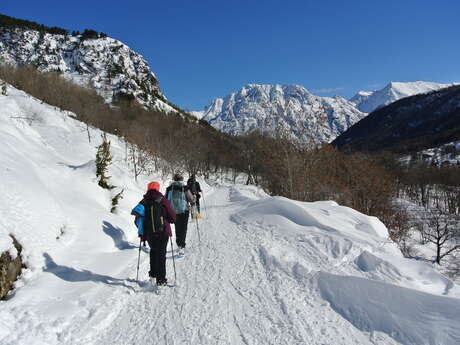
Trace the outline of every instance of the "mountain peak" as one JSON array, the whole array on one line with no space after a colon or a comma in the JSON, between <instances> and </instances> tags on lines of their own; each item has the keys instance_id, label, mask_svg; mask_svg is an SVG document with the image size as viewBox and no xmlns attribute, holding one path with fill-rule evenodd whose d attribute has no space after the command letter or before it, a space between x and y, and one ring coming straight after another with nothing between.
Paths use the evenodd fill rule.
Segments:
<instances>
[{"instance_id":1,"label":"mountain peak","mask_svg":"<svg viewBox=\"0 0 460 345\"><path fill-rule=\"evenodd\" d=\"M174 110L166 101L161 91L156 77L143 57L118 40L88 29L82 34L75 33L71 35L58 32L39 31L30 26L20 27L0 26L0 60L6 63L17 66L28 65L36 66L40 71L61 73L65 77L82 86L91 85L108 103L124 97L134 99L144 106L168 112Z\"/></svg>"},{"instance_id":2,"label":"mountain peak","mask_svg":"<svg viewBox=\"0 0 460 345\"><path fill-rule=\"evenodd\" d=\"M391 81L382 89L374 91L361 91L351 98L350 101L356 104L357 108L363 112L369 113L381 107L389 104L403 98L417 94L433 91L453 85L454 84L443 84L439 83L422 81L408 82L401 82Z\"/></svg>"},{"instance_id":3,"label":"mountain peak","mask_svg":"<svg viewBox=\"0 0 460 345\"><path fill-rule=\"evenodd\" d=\"M203 118L216 128L234 135L250 132L257 129L271 133L284 129L295 139L305 141L326 142L330 141L354 123L360 120L365 115L355 108L352 103L339 96L333 98L329 97L319 97L312 94L303 86L292 84L287 85L273 84L248 84L236 92L231 93L225 97L215 99L205 108Z\"/></svg>"}]
</instances>

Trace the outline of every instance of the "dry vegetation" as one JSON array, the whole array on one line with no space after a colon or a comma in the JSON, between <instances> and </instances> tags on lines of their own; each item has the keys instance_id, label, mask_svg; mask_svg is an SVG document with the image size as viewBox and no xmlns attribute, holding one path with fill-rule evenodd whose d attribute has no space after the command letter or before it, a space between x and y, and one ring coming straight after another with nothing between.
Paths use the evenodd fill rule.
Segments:
<instances>
[{"instance_id":1,"label":"dry vegetation","mask_svg":"<svg viewBox=\"0 0 460 345\"><path fill-rule=\"evenodd\" d=\"M269 193L303 201L333 200L367 214L379 217L391 230L391 235L404 249L409 231L414 227L405 209L397 206L394 201L399 195L431 208L435 204L450 214L459 214L460 196L457 169L448 171L437 168L414 167L402 169L396 158L390 155L369 156L359 153L344 153L330 146L301 145L293 143L280 134L276 139L257 132L235 138L217 131L204 122L193 120L185 114L166 114L152 110L148 110L129 100L121 100L115 106L106 104L92 89L76 86L55 73L39 73L32 67L14 68L4 65L0 70L0 78L45 102L76 114L78 119L87 124L126 138L127 156L131 163L134 177L156 170L167 176L178 170L204 175L217 174L236 177L241 171L247 175L247 183L259 184ZM458 232L458 224L448 227Z\"/></svg>"}]
</instances>

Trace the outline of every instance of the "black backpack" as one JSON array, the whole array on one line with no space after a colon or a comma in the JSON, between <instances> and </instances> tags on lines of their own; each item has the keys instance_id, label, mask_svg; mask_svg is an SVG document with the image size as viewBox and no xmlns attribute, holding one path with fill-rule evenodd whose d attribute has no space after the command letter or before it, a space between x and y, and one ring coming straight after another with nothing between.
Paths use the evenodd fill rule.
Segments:
<instances>
[{"instance_id":1,"label":"black backpack","mask_svg":"<svg viewBox=\"0 0 460 345\"><path fill-rule=\"evenodd\" d=\"M188 182L188 188L191 192L193 195L197 194L197 190L196 181L190 180Z\"/></svg>"},{"instance_id":2,"label":"black backpack","mask_svg":"<svg viewBox=\"0 0 460 345\"><path fill-rule=\"evenodd\" d=\"M160 198L155 200L144 200L143 204L145 211L145 215L143 225L144 235L150 235L155 233L159 233L164 231L164 213L163 209L161 205L163 198Z\"/></svg>"}]
</instances>

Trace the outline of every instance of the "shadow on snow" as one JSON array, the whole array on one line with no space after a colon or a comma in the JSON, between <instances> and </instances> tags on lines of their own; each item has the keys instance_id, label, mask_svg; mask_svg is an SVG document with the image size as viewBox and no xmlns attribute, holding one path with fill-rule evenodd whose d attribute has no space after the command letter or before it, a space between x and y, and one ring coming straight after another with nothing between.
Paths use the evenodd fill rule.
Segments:
<instances>
[{"instance_id":1,"label":"shadow on snow","mask_svg":"<svg viewBox=\"0 0 460 345\"><path fill-rule=\"evenodd\" d=\"M134 249L139 247L133 245L127 241L126 241L124 236L124 232L118 227L113 226L110 222L104 221L102 227L103 232L107 235L113 239L115 247L121 250Z\"/></svg>"},{"instance_id":2,"label":"shadow on snow","mask_svg":"<svg viewBox=\"0 0 460 345\"><path fill-rule=\"evenodd\" d=\"M124 283L127 281L131 281L131 279L126 280L124 279L115 278L105 275L98 274L91 272L87 270L78 270L71 267L60 265L57 264L48 253L44 253L43 255L46 261L46 264L44 270L45 272L49 272L53 274L63 280L71 282L92 281L97 283L101 283L116 286L120 286L133 290L135 289L131 286Z\"/></svg>"}]
</instances>

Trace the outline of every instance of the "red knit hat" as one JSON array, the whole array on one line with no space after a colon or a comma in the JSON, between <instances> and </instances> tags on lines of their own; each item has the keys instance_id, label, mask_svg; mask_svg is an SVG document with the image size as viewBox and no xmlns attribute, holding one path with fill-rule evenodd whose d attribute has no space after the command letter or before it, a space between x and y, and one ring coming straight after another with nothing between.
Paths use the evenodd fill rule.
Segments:
<instances>
[{"instance_id":1,"label":"red knit hat","mask_svg":"<svg viewBox=\"0 0 460 345\"><path fill-rule=\"evenodd\" d=\"M159 191L160 189L160 185L159 183L154 181L155 182L150 182L148 185L147 191L148 190L155 190Z\"/></svg>"}]
</instances>

